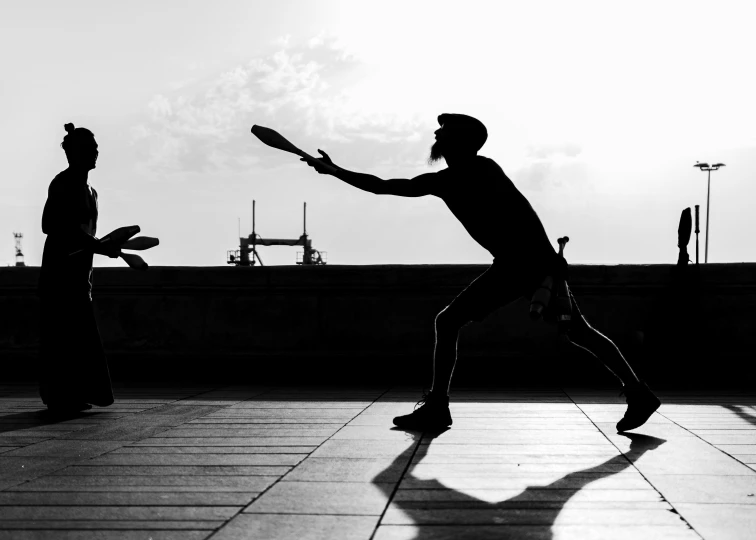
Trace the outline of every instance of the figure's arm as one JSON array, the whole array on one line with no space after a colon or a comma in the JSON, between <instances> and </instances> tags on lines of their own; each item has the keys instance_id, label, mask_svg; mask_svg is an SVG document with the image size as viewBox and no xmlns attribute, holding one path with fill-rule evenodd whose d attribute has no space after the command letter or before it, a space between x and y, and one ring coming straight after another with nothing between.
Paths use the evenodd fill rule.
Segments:
<instances>
[{"instance_id":1,"label":"figure's arm","mask_svg":"<svg viewBox=\"0 0 756 540\"><path fill-rule=\"evenodd\" d=\"M72 252L80 250L106 255L112 258L118 257L120 253L120 248L116 246L103 246L98 239L84 230L81 224L77 223L72 211L72 204L66 192L52 184L49 190L42 217L42 230L44 234L50 235L61 236L66 238Z\"/></svg>"},{"instance_id":2,"label":"figure's arm","mask_svg":"<svg viewBox=\"0 0 756 540\"><path fill-rule=\"evenodd\" d=\"M434 194L433 190L435 186L434 177L437 173L425 173L411 179L393 179L385 180L373 175L355 172L347 170L334 164L325 152L318 150L322 157L314 162L302 158L306 163L314 168L321 174L330 174L350 185L367 192L383 195L393 195L407 197L417 197ZM328 167L319 166L320 162L325 163Z\"/></svg>"}]
</instances>

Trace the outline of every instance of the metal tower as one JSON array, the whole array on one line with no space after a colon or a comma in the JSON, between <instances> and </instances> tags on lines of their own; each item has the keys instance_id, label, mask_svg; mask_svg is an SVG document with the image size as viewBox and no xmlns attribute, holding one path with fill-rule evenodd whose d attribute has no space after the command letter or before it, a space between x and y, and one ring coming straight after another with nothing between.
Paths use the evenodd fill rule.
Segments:
<instances>
[{"instance_id":1,"label":"metal tower","mask_svg":"<svg viewBox=\"0 0 756 540\"><path fill-rule=\"evenodd\" d=\"M22 250L21 240L22 240L24 234L14 232L13 234L15 241L15 256L16 260L15 265L17 267L25 267L24 256Z\"/></svg>"},{"instance_id":2,"label":"metal tower","mask_svg":"<svg viewBox=\"0 0 756 540\"><path fill-rule=\"evenodd\" d=\"M239 238L239 250L227 251L227 264L232 264L238 266L254 266L258 261L261 267L263 264L257 249L258 246L303 246L304 252L298 252L296 264L301 265L325 265L327 253L316 250L312 245L312 240L308 238L306 230L306 202L304 203L303 218L303 234L297 239L262 238L255 230L255 207L256 201L253 200L252 211L252 220L253 228L251 236Z\"/></svg>"}]
</instances>

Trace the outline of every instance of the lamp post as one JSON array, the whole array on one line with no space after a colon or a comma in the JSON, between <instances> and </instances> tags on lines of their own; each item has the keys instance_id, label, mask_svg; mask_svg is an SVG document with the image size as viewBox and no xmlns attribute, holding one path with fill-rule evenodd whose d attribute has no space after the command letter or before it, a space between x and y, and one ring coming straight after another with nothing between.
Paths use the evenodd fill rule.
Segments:
<instances>
[{"instance_id":1,"label":"lamp post","mask_svg":"<svg viewBox=\"0 0 756 540\"><path fill-rule=\"evenodd\" d=\"M693 166L698 168L702 171L706 171L708 173L707 194L706 223L705 253L705 263L708 263L708 249L709 227L710 194L710 173L726 165L723 163L717 163L710 165L707 163L700 163L698 162Z\"/></svg>"}]
</instances>

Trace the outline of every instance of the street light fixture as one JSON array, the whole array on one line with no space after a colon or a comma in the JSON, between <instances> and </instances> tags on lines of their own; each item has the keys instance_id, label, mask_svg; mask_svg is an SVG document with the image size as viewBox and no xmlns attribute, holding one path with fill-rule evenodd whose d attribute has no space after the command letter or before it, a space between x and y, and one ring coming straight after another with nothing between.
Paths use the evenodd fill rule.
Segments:
<instances>
[{"instance_id":1,"label":"street light fixture","mask_svg":"<svg viewBox=\"0 0 756 540\"><path fill-rule=\"evenodd\" d=\"M705 263L708 263L708 248L709 226L710 191L710 173L726 165L723 163L717 163L710 165L707 163L700 163L698 162L693 166L698 168L702 171L706 171L708 173L707 196L706 223L705 255Z\"/></svg>"}]
</instances>

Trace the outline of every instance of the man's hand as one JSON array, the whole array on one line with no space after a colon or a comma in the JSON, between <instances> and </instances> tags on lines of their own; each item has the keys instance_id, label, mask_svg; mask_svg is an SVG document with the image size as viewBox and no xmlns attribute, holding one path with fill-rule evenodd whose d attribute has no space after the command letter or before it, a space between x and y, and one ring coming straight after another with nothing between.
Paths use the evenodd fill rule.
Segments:
<instances>
[{"instance_id":1,"label":"man's hand","mask_svg":"<svg viewBox=\"0 0 756 540\"><path fill-rule=\"evenodd\" d=\"M118 258L121 253L121 247L113 242L106 242L100 245L97 252L100 254L107 256L111 258Z\"/></svg>"},{"instance_id":2,"label":"man's hand","mask_svg":"<svg viewBox=\"0 0 756 540\"><path fill-rule=\"evenodd\" d=\"M334 164L329 156L322 150L318 149L318 152L323 156L319 159L310 160L305 158L301 158L300 161L306 162L310 166L314 168L320 174L333 174L335 169L339 168Z\"/></svg>"}]
</instances>

